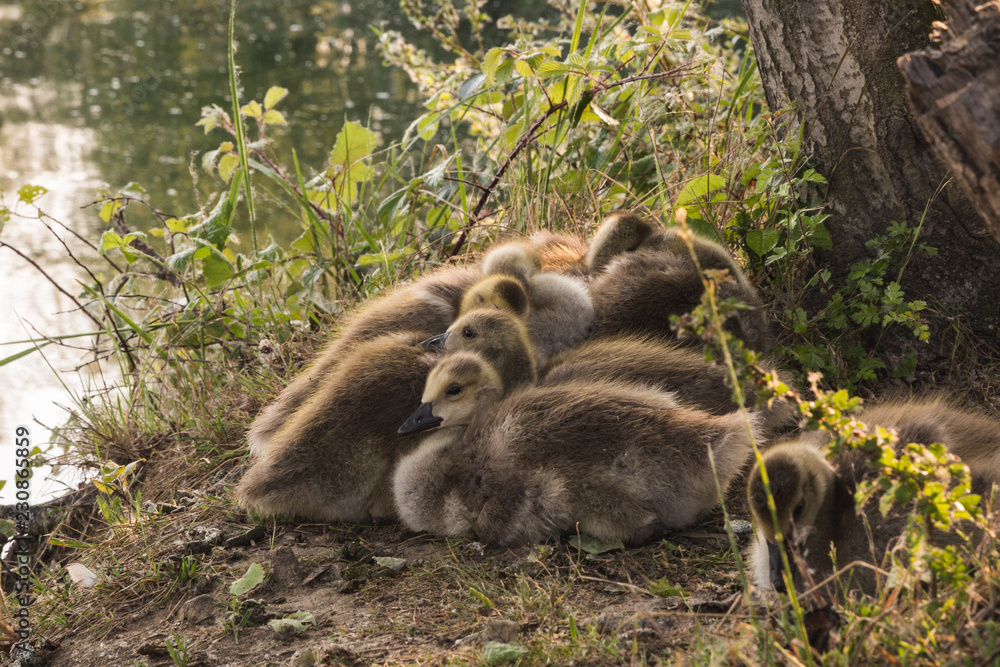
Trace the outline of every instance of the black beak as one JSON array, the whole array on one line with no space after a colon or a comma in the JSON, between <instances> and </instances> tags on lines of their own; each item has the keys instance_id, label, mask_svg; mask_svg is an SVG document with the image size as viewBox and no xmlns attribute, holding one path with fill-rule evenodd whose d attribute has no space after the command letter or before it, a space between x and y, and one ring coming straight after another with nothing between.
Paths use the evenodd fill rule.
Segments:
<instances>
[{"instance_id":1,"label":"black beak","mask_svg":"<svg viewBox=\"0 0 1000 667\"><path fill-rule=\"evenodd\" d=\"M433 403L423 403L407 420L396 432L401 435L413 433L433 428L439 425L443 420L443 418L434 416L432 412L433 407Z\"/></svg>"},{"instance_id":2,"label":"black beak","mask_svg":"<svg viewBox=\"0 0 1000 667\"><path fill-rule=\"evenodd\" d=\"M450 333L446 332L441 334L431 337L421 342L420 346L436 352L443 352L445 349L444 345Z\"/></svg>"},{"instance_id":3,"label":"black beak","mask_svg":"<svg viewBox=\"0 0 1000 667\"><path fill-rule=\"evenodd\" d=\"M775 543L768 541L769 578L772 585L777 593L787 593L785 582L783 576L783 567L781 553L779 546ZM797 567L793 556L789 551L789 566L791 579L794 580L797 573Z\"/></svg>"}]
</instances>

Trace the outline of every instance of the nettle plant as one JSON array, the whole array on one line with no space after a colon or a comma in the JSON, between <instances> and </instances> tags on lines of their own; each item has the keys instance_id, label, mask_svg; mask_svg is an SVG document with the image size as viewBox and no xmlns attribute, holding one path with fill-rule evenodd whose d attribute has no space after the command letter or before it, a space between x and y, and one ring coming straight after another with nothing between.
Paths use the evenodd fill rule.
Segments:
<instances>
[{"instance_id":1,"label":"nettle plant","mask_svg":"<svg viewBox=\"0 0 1000 667\"><path fill-rule=\"evenodd\" d=\"M441 147L441 162L461 159L477 196L471 210L466 210L463 232L486 219L515 227L509 213L531 210L536 223L545 225L580 216L593 222L608 210L643 205L662 213L700 201L690 212L691 227L710 237L727 241L744 164L764 161L767 140L746 141L745 129L759 117L762 103L753 58L736 24L714 24L699 17L688 4L603 5L600 14L592 14L582 2L575 13L563 4L551 3L558 17L547 25L502 18L497 25L511 28L510 43L483 51L478 3L469 3L459 12L443 1L422 12L405 0L403 6L418 27L426 25L425 15L433 16L435 33L455 61L440 64L395 32L380 32L380 48L387 61L406 70L428 96L428 113L413 123L411 131L428 137L444 126L464 128L460 141ZM473 145L472 160L464 150ZM544 192L546 200L531 197Z\"/></svg>"},{"instance_id":2,"label":"nettle plant","mask_svg":"<svg viewBox=\"0 0 1000 667\"><path fill-rule=\"evenodd\" d=\"M929 328L923 316L928 304L921 300L907 300L900 283L907 266L915 254L936 255L936 249L918 241L923 219L914 228L903 222L890 222L884 234L870 238L865 245L873 255L852 265L843 285L834 285L830 271L820 269L812 257L813 250L834 250L823 202L826 178L808 166L799 149L801 138L785 126L784 138L771 144L769 159L744 167L740 181L745 187L730 235L744 249L750 270L764 275L782 296L771 310L783 330L792 335L781 342L780 353L802 370L803 375L816 371L850 389L889 370L876 350L885 332L903 327L921 341L929 339ZM893 377L907 377L915 372L916 352L912 350L890 370ZM750 127L759 136L761 123L772 120L763 117Z\"/></svg>"},{"instance_id":3,"label":"nettle plant","mask_svg":"<svg viewBox=\"0 0 1000 667\"><path fill-rule=\"evenodd\" d=\"M844 286L836 289L830 288L830 271L817 271L806 283L804 292L819 290L828 299L824 307L810 316L801 306L785 309L783 315L789 326L799 337L795 344L786 348L790 356L806 370L820 370L829 377L836 378L841 385L853 388L862 382L875 379L880 372L888 370L886 364L875 352L884 334L893 327L903 327L920 341L927 341L930 337L928 324L921 314L928 306L923 300L907 300L900 283L907 264L915 251L932 257L937 250L916 241L921 227L909 228L903 223L891 222L886 233L868 240L865 246L873 250L874 256L852 265ZM916 366L916 352L912 350L891 369L893 377L906 377L914 373Z\"/></svg>"}]
</instances>

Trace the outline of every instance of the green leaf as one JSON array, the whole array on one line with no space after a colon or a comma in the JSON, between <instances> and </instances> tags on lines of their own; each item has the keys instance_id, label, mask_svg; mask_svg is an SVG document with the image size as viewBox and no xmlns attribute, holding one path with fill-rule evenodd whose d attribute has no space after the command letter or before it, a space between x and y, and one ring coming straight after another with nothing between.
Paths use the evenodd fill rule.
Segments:
<instances>
[{"instance_id":1,"label":"green leaf","mask_svg":"<svg viewBox=\"0 0 1000 667\"><path fill-rule=\"evenodd\" d=\"M313 233L309 230L307 230L291 244L291 248L307 254L312 252L315 249Z\"/></svg>"},{"instance_id":2,"label":"green leaf","mask_svg":"<svg viewBox=\"0 0 1000 667\"><path fill-rule=\"evenodd\" d=\"M270 110L288 95L289 91L285 88L276 86L270 88L265 95L264 102L264 108Z\"/></svg>"},{"instance_id":3,"label":"green leaf","mask_svg":"<svg viewBox=\"0 0 1000 667\"><path fill-rule=\"evenodd\" d=\"M239 166L240 162L239 156L233 153L227 153L219 160L218 169L220 177L226 182L230 182L233 174Z\"/></svg>"},{"instance_id":4,"label":"green leaf","mask_svg":"<svg viewBox=\"0 0 1000 667\"><path fill-rule=\"evenodd\" d=\"M125 477L132 474L135 470L139 463L143 462L146 460L143 458L132 462L120 468L116 476Z\"/></svg>"},{"instance_id":5,"label":"green leaf","mask_svg":"<svg viewBox=\"0 0 1000 667\"><path fill-rule=\"evenodd\" d=\"M821 174L817 172L813 169L807 169L803 174L801 178L805 181L809 182L820 183L827 183L826 178Z\"/></svg>"},{"instance_id":6,"label":"green leaf","mask_svg":"<svg viewBox=\"0 0 1000 667\"><path fill-rule=\"evenodd\" d=\"M501 665L513 662L526 653L527 649L517 644L491 641L486 643L482 648L481 659L483 665Z\"/></svg>"},{"instance_id":7,"label":"green leaf","mask_svg":"<svg viewBox=\"0 0 1000 667\"><path fill-rule=\"evenodd\" d=\"M27 184L18 189L19 200L27 204L33 204L35 200L48 192L48 191L45 187Z\"/></svg>"},{"instance_id":8,"label":"green leaf","mask_svg":"<svg viewBox=\"0 0 1000 667\"><path fill-rule=\"evenodd\" d=\"M242 107L240 110L242 114L259 120L263 115L263 111L259 103L255 101L251 101Z\"/></svg>"},{"instance_id":9,"label":"green leaf","mask_svg":"<svg viewBox=\"0 0 1000 667\"><path fill-rule=\"evenodd\" d=\"M568 65L555 61L546 61L540 65L537 71L537 75L541 78L549 77L559 75L568 72L570 69Z\"/></svg>"},{"instance_id":10,"label":"green leaf","mask_svg":"<svg viewBox=\"0 0 1000 667\"><path fill-rule=\"evenodd\" d=\"M89 549L93 546L85 542L73 540L66 540L58 538L49 538L48 543L53 546L58 546L67 548L82 549Z\"/></svg>"},{"instance_id":11,"label":"green leaf","mask_svg":"<svg viewBox=\"0 0 1000 667\"><path fill-rule=\"evenodd\" d=\"M705 174L688 182L678 195L675 206L680 207L705 197L711 192L716 190L725 188L727 183L725 178L720 175L714 174Z\"/></svg>"},{"instance_id":12,"label":"green leaf","mask_svg":"<svg viewBox=\"0 0 1000 667\"><path fill-rule=\"evenodd\" d=\"M205 134L207 134L216 127L218 126L217 118L213 117L205 117L195 123L195 126L203 126Z\"/></svg>"},{"instance_id":13,"label":"green leaf","mask_svg":"<svg viewBox=\"0 0 1000 667\"><path fill-rule=\"evenodd\" d=\"M649 592L659 597L686 597L687 595L680 587L670 583L668 579L664 578L660 578L649 583Z\"/></svg>"},{"instance_id":14,"label":"green leaf","mask_svg":"<svg viewBox=\"0 0 1000 667\"><path fill-rule=\"evenodd\" d=\"M404 202L406 197L409 192L409 188L401 188L387 196L379 205L377 211L378 216L381 221L386 224L395 217L401 202Z\"/></svg>"},{"instance_id":15,"label":"green leaf","mask_svg":"<svg viewBox=\"0 0 1000 667\"><path fill-rule=\"evenodd\" d=\"M230 192L227 198L220 199L206 220L195 228L193 236L205 239L220 249L224 246L232 230L231 221L236 202L238 198L239 187L243 172L240 170L230 184Z\"/></svg>"},{"instance_id":16,"label":"green leaf","mask_svg":"<svg viewBox=\"0 0 1000 667\"><path fill-rule=\"evenodd\" d=\"M346 169L363 159L367 158L376 147L376 137L374 133L357 123L347 122L338 134L334 147L330 154L330 164L336 166L341 166Z\"/></svg>"},{"instance_id":17,"label":"green leaf","mask_svg":"<svg viewBox=\"0 0 1000 667\"><path fill-rule=\"evenodd\" d=\"M501 85L506 83L511 79L513 74L515 61L511 58L508 58L502 61L496 72L496 83Z\"/></svg>"},{"instance_id":18,"label":"green leaf","mask_svg":"<svg viewBox=\"0 0 1000 667\"><path fill-rule=\"evenodd\" d=\"M359 190L358 182L350 177L349 173L347 174L341 174L333 177L333 184L332 193L335 199L353 204L357 197Z\"/></svg>"},{"instance_id":19,"label":"green leaf","mask_svg":"<svg viewBox=\"0 0 1000 667\"><path fill-rule=\"evenodd\" d=\"M208 287L216 286L223 283L232 278L235 273L231 264L222 253L213 247L211 253L203 259L202 270Z\"/></svg>"},{"instance_id":20,"label":"green leaf","mask_svg":"<svg viewBox=\"0 0 1000 667\"><path fill-rule=\"evenodd\" d=\"M427 141L431 140L434 136L439 126L440 118L438 112L432 112L420 116L410 127L416 130L417 134L422 140Z\"/></svg>"},{"instance_id":21,"label":"green leaf","mask_svg":"<svg viewBox=\"0 0 1000 667\"><path fill-rule=\"evenodd\" d=\"M279 633L292 634L298 634L306 630L317 621L313 613L301 611L280 619L273 619L268 622L269 627Z\"/></svg>"},{"instance_id":22,"label":"green leaf","mask_svg":"<svg viewBox=\"0 0 1000 667\"><path fill-rule=\"evenodd\" d=\"M487 78L487 82L491 85L495 84L497 71L502 60L506 56L506 52L500 48L494 47L488 51L482 65L482 70Z\"/></svg>"},{"instance_id":23,"label":"green leaf","mask_svg":"<svg viewBox=\"0 0 1000 667\"><path fill-rule=\"evenodd\" d=\"M267 124L272 124L287 125L287 121L281 112L274 110L268 110L263 114L262 121Z\"/></svg>"},{"instance_id":24,"label":"green leaf","mask_svg":"<svg viewBox=\"0 0 1000 667\"><path fill-rule=\"evenodd\" d=\"M0 534L9 537L16 533L16 525L13 520L5 519L0 519ZM1 490L6 483L4 479L0 485Z\"/></svg>"},{"instance_id":25,"label":"green leaf","mask_svg":"<svg viewBox=\"0 0 1000 667\"><path fill-rule=\"evenodd\" d=\"M406 248L391 252L385 252L373 254L364 254L359 256L355 265L359 267L374 264L391 265L401 258L414 254L416 251L412 248Z\"/></svg>"},{"instance_id":26,"label":"green leaf","mask_svg":"<svg viewBox=\"0 0 1000 667\"><path fill-rule=\"evenodd\" d=\"M123 238L116 232L112 230L107 230L102 236L99 248L99 252L104 253L111 249L119 247L124 243Z\"/></svg>"},{"instance_id":27,"label":"green leaf","mask_svg":"<svg viewBox=\"0 0 1000 667\"><path fill-rule=\"evenodd\" d=\"M334 210L336 205L336 194L328 190L316 190L310 189L306 191L307 198L309 202L325 210Z\"/></svg>"},{"instance_id":28,"label":"green leaf","mask_svg":"<svg viewBox=\"0 0 1000 667\"><path fill-rule=\"evenodd\" d=\"M780 230L771 228L760 230L753 230L747 233L746 238L747 247L754 252L757 256L762 258L771 250L776 246L780 238Z\"/></svg>"},{"instance_id":29,"label":"green leaf","mask_svg":"<svg viewBox=\"0 0 1000 667\"><path fill-rule=\"evenodd\" d=\"M122 195L138 199L146 199L148 194L145 188L140 183L132 181L128 183L121 191Z\"/></svg>"},{"instance_id":30,"label":"green leaf","mask_svg":"<svg viewBox=\"0 0 1000 667\"><path fill-rule=\"evenodd\" d=\"M523 78L530 79L534 77L534 72L529 62L521 58L514 61L514 68Z\"/></svg>"},{"instance_id":31,"label":"green leaf","mask_svg":"<svg viewBox=\"0 0 1000 667\"><path fill-rule=\"evenodd\" d=\"M759 166L754 165L746 168L742 174L740 180L742 185L747 185L758 176L762 172Z\"/></svg>"},{"instance_id":32,"label":"green leaf","mask_svg":"<svg viewBox=\"0 0 1000 667\"><path fill-rule=\"evenodd\" d=\"M620 540L603 541L585 534L579 535L572 535L569 540L570 544L582 551L593 555L624 549L624 543Z\"/></svg>"},{"instance_id":33,"label":"green leaf","mask_svg":"<svg viewBox=\"0 0 1000 667\"><path fill-rule=\"evenodd\" d=\"M115 248L119 249L122 254L130 264L135 262L138 256L132 250L129 245L134 239L147 236L141 232L131 232L122 237L112 230L108 230L102 236L101 244L99 250L103 253Z\"/></svg>"},{"instance_id":34,"label":"green leaf","mask_svg":"<svg viewBox=\"0 0 1000 667\"><path fill-rule=\"evenodd\" d=\"M461 84L458 91L458 97L461 102L474 96L482 86L486 78L484 74L478 73L472 76Z\"/></svg>"},{"instance_id":35,"label":"green leaf","mask_svg":"<svg viewBox=\"0 0 1000 667\"><path fill-rule=\"evenodd\" d=\"M126 201L119 199L115 199L106 202L99 211L99 217L106 223L110 222L111 218L121 209L125 206Z\"/></svg>"},{"instance_id":36,"label":"green leaf","mask_svg":"<svg viewBox=\"0 0 1000 667\"><path fill-rule=\"evenodd\" d=\"M815 247L824 250L832 250L833 246L832 238L828 229L821 223L817 223L809 235L809 242Z\"/></svg>"},{"instance_id":37,"label":"green leaf","mask_svg":"<svg viewBox=\"0 0 1000 667\"><path fill-rule=\"evenodd\" d=\"M264 578L264 573L263 569L259 563L252 563L249 567L244 576L233 582L230 588L230 594L237 596L243 595L251 590L262 582Z\"/></svg>"},{"instance_id":38,"label":"green leaf","mask_svg":"<svg viewBox=\"0 0 1000 667\"><path fill-rule=\"evenodd\" d=\"M186 217L182 218L167 218L164 223L168 231L172 234L180 233L187 231L190 218Z\"/></svg>"},{"instance_id":39,"label":"green leaf","mask_svg":"<svg viewBox=\"0 0 1000 667\"><path fill-rule=\"evenodd\" d=\"M190 262L194 254L199 248L195 247L191 247L174 254L166 258L165 262L168 268L175 271L182 271Z\"/></svg>"},{"instance_id":40,"label":"green leaf","mask_svg":"<svg viewBox=\"0 0 1000 667\"><path fill-rule=\"evenodd\" d=\"M978 506L981 501L981 496L976 494L968 494L956 500L966 511L970 511L977 506Z\"/></svg>"}]
</instances>

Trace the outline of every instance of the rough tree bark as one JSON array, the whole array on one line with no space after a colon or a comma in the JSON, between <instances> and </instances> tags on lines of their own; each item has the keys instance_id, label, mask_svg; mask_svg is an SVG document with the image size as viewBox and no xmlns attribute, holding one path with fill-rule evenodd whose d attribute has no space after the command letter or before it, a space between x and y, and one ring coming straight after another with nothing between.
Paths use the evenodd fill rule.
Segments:
<instances>
[{"instance_id":1,"label":"rough tree bark","mask_svg":"<svg viewBox=\"0 0 1000 667\"><path fill-rule=\"evenodd\" d=\"M918 124L939 157L974 204L996 239L1000 240L1000 0L992 0L977 6L978 0L942 0L948 24L936 24L935 41L941 40L940 47L901 56L898 63L908 84L908 97Z\"/></svg>"},{"instance_id":2,"label":"rough tree bark","mask_svg":"<svg viewBox=\"0 0 1000 667\"><path fill-rule=\"evenodd\" d=\"M870 252L863 246L866 240L884 231L891 220L917 225L928 201L948 177L915 123L905 97L905 82L895 63L900 55L928 46L932 24L938 17L932 0L742 0L768 103L773 110L793 101L806 128L806 146L829 181L830 227L835 250L819 258L841 280L849 267ZM976 334L997 348L1000 318L996 295L1000 292L1000 248L962 191L952 182L932 202L920 239L939 249L936 258L921 257L908 266L902 283L908 299L923 298L937 311L959 318ZM934 334L948 325L942 318L930 323Z\"/></svg>"}]
</instances>

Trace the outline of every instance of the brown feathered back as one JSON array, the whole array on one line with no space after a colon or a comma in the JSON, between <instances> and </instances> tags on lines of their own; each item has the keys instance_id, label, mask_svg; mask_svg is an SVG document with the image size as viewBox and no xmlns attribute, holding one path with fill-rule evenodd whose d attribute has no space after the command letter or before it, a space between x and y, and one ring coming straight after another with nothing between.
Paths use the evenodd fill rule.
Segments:
<instances>
[{"instance_id":1,"label":"brown feathered back","mask_svg":"<svg viewBox=\"0 0 1000 667\"><path fill-rule=\"evenodd\" d=\"M733 298L748 306L727 318L725 328L744 341L751 349L765 353L770 347L767 319L760 297L744 275L734 257L721 245L695 235L690 238L697 265L687 244L675 228L666 229L631 213L611 215L599 228L590 247L588 262L591 272L591 289L595 310L594 335L649 334L670 338L674 336L670 318L689 312L699 305L704 289L700 270L727 270L731 279L718 284L717 297L720 301Z\"/></svg>"},{"instance_id":2,"label":"brown feathered back","mask_svg":"<svg viewBox=\"0 0 1000 667\"><path fill-rule=\"evenodd\" d=\"M367 522L395 518L391 484L392 471L397 459L417 445L421 435L398 436L397 430L419 404L426 378L436 357L418 345L424 333L401 333L383 336L347 347L335 371L321 379L312 394L274 435L269 447L254 463L237 487L237 500L242 507L264 515L294 517L302 520Z\"/></svg>"}]
</instances>

